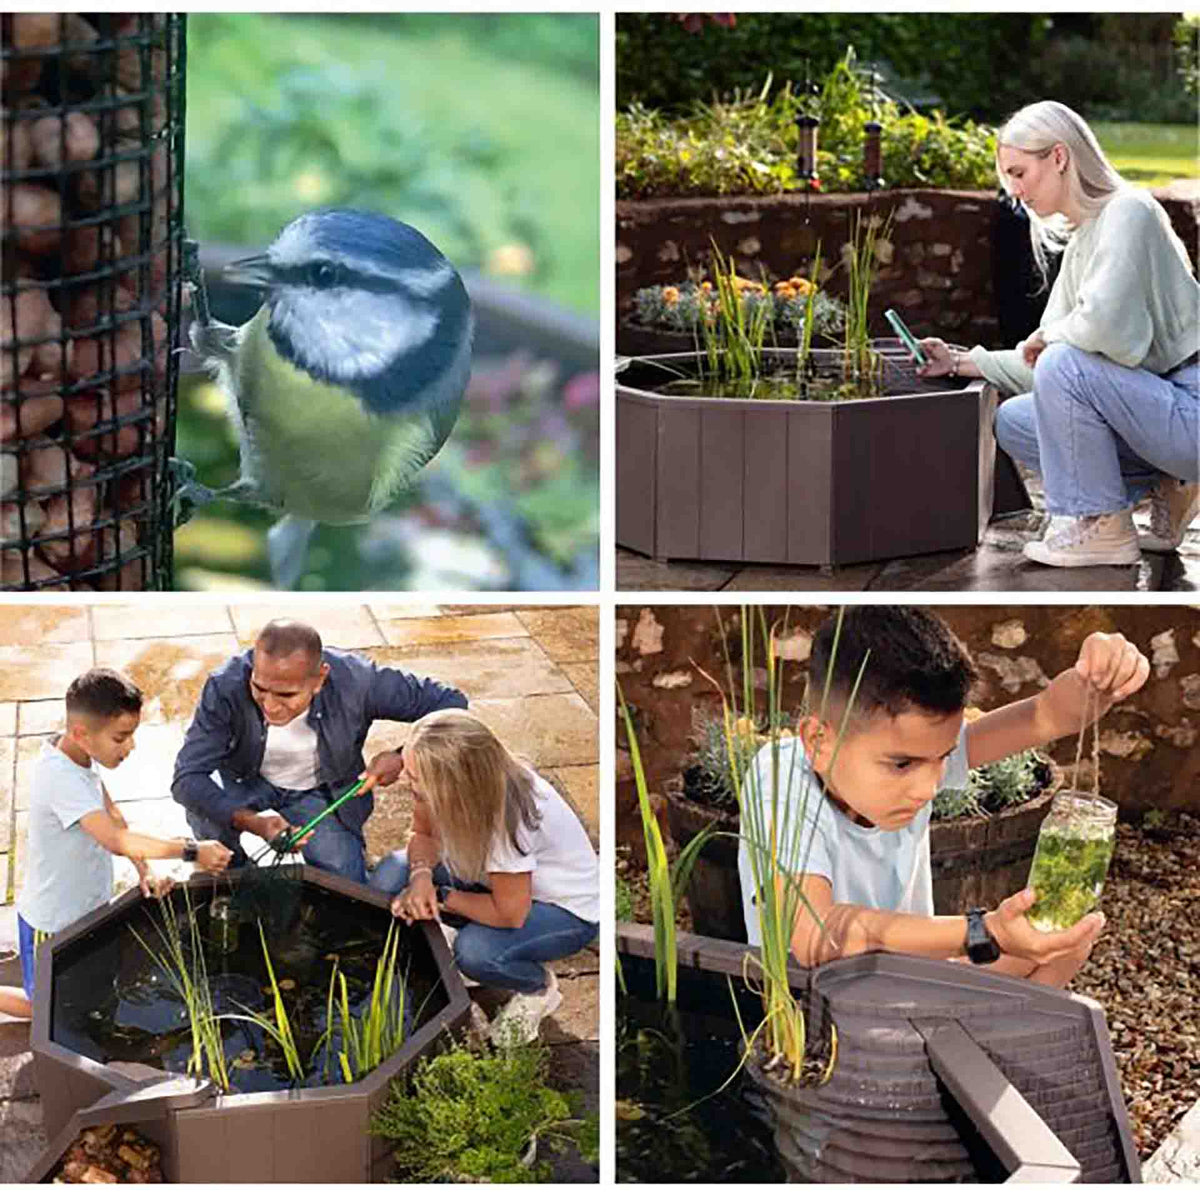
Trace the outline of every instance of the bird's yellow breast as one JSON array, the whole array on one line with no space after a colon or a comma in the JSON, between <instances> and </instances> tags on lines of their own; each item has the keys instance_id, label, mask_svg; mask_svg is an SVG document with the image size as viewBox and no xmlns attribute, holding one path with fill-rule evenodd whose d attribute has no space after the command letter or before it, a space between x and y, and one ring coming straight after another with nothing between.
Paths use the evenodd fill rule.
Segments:
<instances>
[{"instance_id":1,"label":"bird's yellow breast","mask_svg":"<svg viewBox=\"0 0 1200 1200\"><path fill-rule=\"evenodd\" d=\"M431 436L426 418L380 418L369 413L350 390L317 380L279 355L267 331L268 311L265 305L244 329L236 371L237 400L255 458L254 469L264 492L281 509L296 516L333 524L361 522L384 505L399 486L409 481L395 466L408 456L410 446Z\"/></svg>"}]
</instances>

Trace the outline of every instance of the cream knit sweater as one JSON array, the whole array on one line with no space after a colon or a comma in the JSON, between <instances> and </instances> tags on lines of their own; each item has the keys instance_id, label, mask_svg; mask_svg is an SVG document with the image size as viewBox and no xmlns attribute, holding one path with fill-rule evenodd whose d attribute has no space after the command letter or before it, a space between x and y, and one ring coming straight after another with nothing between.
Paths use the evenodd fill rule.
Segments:
<instances>
[{"instance_id":1,"label":"cream knit sweater","mask_svg":"<svg viewBox=\"0 0 1200 1200\"><path fill-rule=\"evenodd\" d=\"M1047 301L1040 330L1046 343L1065 342L1084 351L1099 353L1117 363L1163 375L1200 348L1200 282L1193 276L1187 250L1172 228L1166 212L1147 190L1131 187L1120 188L1097 216L1080 223L1063 252L1060 272ZM992 351L976 345L969 354L985 378L1009 394L1031 391L1034 371L1024 363L1022 342L1014 350Z\"/></svg>"}]
</instances>

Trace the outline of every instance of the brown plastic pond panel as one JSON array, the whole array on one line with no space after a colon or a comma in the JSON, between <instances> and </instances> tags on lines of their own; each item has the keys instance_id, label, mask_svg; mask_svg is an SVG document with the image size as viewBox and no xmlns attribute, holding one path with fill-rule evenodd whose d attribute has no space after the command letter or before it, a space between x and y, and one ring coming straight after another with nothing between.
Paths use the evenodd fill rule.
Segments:
<instances>
[{"instance_id":1,"label":"brown plastic pond panel","mask_svg":"<svg viewBox=\"0 0 1200 1200\"><path fill-rule=\"evenodd\" d=\"M465 1023L470 1001L437 924L423 921L413 928L424 939L439 977L432 994L437 1007L426 1011L400 1051L356 1084L297 1088L286 1091L222 1095L194 1089L176 1075L143 1065L116 1062L100 1063L54 1042L52 1025L56 959L114 922L125 922L142 899L136 889L56 935L38 957L31 1047L46 1133L52 1149L66 1146L81 1129L115 1120L130 1126L160 1146L165 1176L171 1182L212 1183L294 1182L345 1183L387 1180L392 1162L385 1142L368 1134L369 1117L386 1099L392 1080L434 1049L437 1038ZM345 897L386 911L389 898L380 892L306 865L301 875L306 888ZM211 877L196 874L184 886L198 889L212 886ZM29 1182L41 1181L55 1164L41 1162ZM240 871L225 876L236 887Z\"/></svg>"},{"instance_id":2,"label":"brown plastic pond panel","mask_svg":"<svg viewBox=\"0 0 1200 1200\"><path fill-rule=\"evenodd\" d=\"M694 353L629 360L618 372L616 389L617 461L616 538L618 544L656 558L819 565L836 565L975 547L992 515L996 450L992 422L997 394L981 380L927 383L890 355L884 361L885 397L833 402L781 402L658 395L654 390L697 362ZM772 352L785 367L788 351Z\"/></svg>"},{"instance_id":3,"label":"brown plastic pond panel","mask_svg":"<svg viewBox=\"0 0 1200 1200\"><path fill-rule=\"evenodd\" d=\"M1140 1182L1140 1169L1102 1009L1085 997L963 965L873 952L833 963L809 974L797 968L792 985L810 991L809 1025L832 1023L837 1032L837 1061L829 1083L820 1087L781 1087L754 1065L747 1066L750 1080L765 1096L774 1116L776 1146L791 1180L799 1182L954 1182L1019 1181ZM680 963L721 974L741 975L747 947L689 935L680 940ZM653 932L641 926L621 925L617 942L622 953L653 957Z\"/></svg>"}]
</instances>

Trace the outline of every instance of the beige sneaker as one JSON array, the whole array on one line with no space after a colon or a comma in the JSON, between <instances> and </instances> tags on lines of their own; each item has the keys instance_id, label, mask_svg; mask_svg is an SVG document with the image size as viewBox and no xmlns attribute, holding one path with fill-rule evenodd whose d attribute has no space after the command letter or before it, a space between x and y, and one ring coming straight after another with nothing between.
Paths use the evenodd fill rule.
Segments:
<instances>
[{"instance_id":1,"label":"beige sneaker","mask_svg":"<svg viewBox=\"0 0 1200 1200\"><path fill-rule=\"evenodd\" d=\"M1138 535L1141 548L1148 551L1170 553L1180 546L1189 527L1200 511L1200 483L1188 483L1163 475L1149 495L1151 503L1151 532Z\"/></svg>"},{"instance_id":2,"label":"beige sneaker","mask_svg":"<svg viewBox=\"0 0 1200 1200\"><path fill-rule=\"evenodd\" d=\"M1130 565L1138 563L1141 558L1137 532L1129 509L1114 513L1052 521L1043 540L1029 542L1022 548L1025 557L1035 562L1053 566L1070 567L1101 565Z\"/></svg>"},{"instance_id":3,"label":"beige sneaker","mask_svg":"<svg viewBox=\"0 0 1200 1200\"><path fill-rule=\"evenodd\" d=\"M489 1037L495 1046L526 1044L536 1040L541 1021L555 1011L561 1004L563 998L555 975L549 968L545 968L548 978L547 986L540 992L531 994L515 993L491 1021Z\"/></svg>"}]
</instances>

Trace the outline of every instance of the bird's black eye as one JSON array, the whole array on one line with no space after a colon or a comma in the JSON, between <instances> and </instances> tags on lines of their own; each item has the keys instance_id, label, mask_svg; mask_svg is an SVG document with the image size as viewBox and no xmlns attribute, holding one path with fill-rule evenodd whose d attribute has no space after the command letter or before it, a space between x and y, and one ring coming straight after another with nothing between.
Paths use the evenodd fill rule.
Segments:
<instances>
[{"instance_id":1,"label":"bird's black eye","mask_svg":"<svg viewBox=\"0 0 1200 1200\"><path fill-rule=\"evenodd\" d=\"M339 282L340 272L334 264L325 261L312 264L308 269L308 278L311 285L318 288L331 288Z\"/></svg>"}]
</instances>

